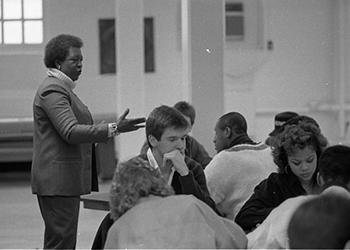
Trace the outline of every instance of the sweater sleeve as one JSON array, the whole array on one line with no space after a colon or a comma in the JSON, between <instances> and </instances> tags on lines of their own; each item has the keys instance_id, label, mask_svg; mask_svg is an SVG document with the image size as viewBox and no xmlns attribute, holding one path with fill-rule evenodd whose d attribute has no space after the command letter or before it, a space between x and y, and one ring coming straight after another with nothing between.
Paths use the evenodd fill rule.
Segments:
<instances>
[{"instance_id":1,"label":"sweater sleeve","mask_svg":"<svg viewBox=\"0 0 350 250\"><path fill-rule=\"evenodd\" d=\"M217 204L221 203L224 199L226 195L226 191L228 187L226 187L227 179L228 174L227 171L231 171L233 170L230 165L229 167L230 169L227 168L227 162L223 159L222 154L216 154L211 161L207 166L204 171L206 179L209 192L215 203ZM230 185L230 190L235 187Z\"/></svg>"},{"instance_id":2,"label":"sweater sleeve","mask_svg":"<svg viewBox=\"0 0 350 250\"><path fill-rule=\"evenodd\" d=\"M215 203L211 197L210 197L206 181L206 178L204 172L202 168L199 164L194 161L187 159L186 162L190 170L189 174L185 176L179 176L182 192L184 194L191 194L193 195L204 202L212 208L219 214L219 212L217 211Z\"/></svg>"},{"instance_id":3,"label":"sweater sleeve","mask_svg":"<svg viewBox=\"0 0 350 250\"><path fill-rule=\"evenodd\" d=\"M243 206L235 218L235 222L241 226L246 232L252 231L257 225L261 224L274 208L280 204L276 201L277 189L277 184L275 180L277 174L273 173L266 179L256 186L253 193Z\"/></svg>"},{"instance_id":4,"label":"sweater sleeve","mask_svg":"<svg viewBox=\"0 0 350 250\"><path fill-rule=\"evenodd\" d=\"M71 144L87 143L96 142L104 142L108 140L108 123L95 124L80 124L77 119L72 109L71 105L71 101L69 93L62 87L51 85L42 91L40 95L41 104L41 108L45 111L51 123L64 141Z\"/></svg>"}]
</instances>

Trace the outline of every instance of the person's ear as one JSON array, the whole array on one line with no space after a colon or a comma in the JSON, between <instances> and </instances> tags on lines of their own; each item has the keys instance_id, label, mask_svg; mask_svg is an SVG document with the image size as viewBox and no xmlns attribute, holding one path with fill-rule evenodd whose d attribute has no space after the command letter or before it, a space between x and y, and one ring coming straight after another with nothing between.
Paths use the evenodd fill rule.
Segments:
<instances>
[{"instance_id":1,"label":"person's ear","mask_svg":"<svg viewBox=\"0 0 350 250\"><path fill-rule=\"evenodd\" d=\"M325 183L324 179L323 178L318 171L316 178L317 182L317 183L321 188Z\"/></svg>"},{"instance_id":2,"label":"person's ear","mask_svg":"<svg viewBox=\"0 0 350 250\"><path fill-rule=\"evenodd\" d=\"M61 68L61 66L59 61L57 60L56 59L55 64L56 67L59 71Z\"/></svg>"},{"instance_id":3,"label":"person's ear","mask_svg":"<svg viewBox=\"0 0 350 250\"><path fill-rule=\"evenodd\" d=\"M230 127L226 126L224 129L224 134L226 138L230 138L232 134L232 129Z\"/></svg>"},{"instance_id":4,"label":"person's ear","mask_svg":"<svg viewBox=\"0 0 350 250\"><path fill-rule=\"evenodd\" d=\"M153 148L157 146L158 144L158 140L152 135L148 135L148 141L152 147Z\"/></svg>"}]
</instances>

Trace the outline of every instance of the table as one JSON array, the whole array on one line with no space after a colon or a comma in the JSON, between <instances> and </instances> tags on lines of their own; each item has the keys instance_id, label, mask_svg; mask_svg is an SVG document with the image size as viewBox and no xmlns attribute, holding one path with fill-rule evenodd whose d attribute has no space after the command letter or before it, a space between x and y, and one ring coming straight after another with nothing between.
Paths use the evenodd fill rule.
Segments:
<instances>
[{"instance_id":1,"label":"table","mask_svg":"<svg viewBox=\"0 0 350 250\"><path fill-rule=\"evenodd\" d=\"M93 193L81 196L80 199L83 203L83 207L88 209L101 210L108 211L110 210L109 201L109 192L96 192L98 193Z\"/></svg>"}]
</instances>

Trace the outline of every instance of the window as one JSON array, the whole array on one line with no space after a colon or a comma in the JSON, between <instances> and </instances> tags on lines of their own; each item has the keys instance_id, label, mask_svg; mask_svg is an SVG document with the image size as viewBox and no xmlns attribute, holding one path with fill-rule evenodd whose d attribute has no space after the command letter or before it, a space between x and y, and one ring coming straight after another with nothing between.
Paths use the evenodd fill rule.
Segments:
<instances>
[{"instance_id":1,"label":"window","mask_svg":"<svg viewBox=\"0 0 350 250\"><path fill-rule=\"evenodd\" d=\"M0 0L0 45L21 44L41 44L43 41L43 13L42 0Z\"/></svg>"},{"instance_id":2,"label":"window","mask_svg":"<svg viewBox=\"0 0 350 250\"><path fill-rule=\"evenodd\" d=\"M100 74L116 74L116 46L115 23L115 19L99 19L98 23L99 29L99 37L100 59ZM143 21L144 57L144 73L150 73L155 72L155 59L154 22L154 17L145 17Z\"/></svg>"},{"instance_id":3,"label":"window","mask_svg":"<svg viewBox=\"0 0 350 250\"><path fill-rule=\"evenodd\" d=\"M144 60L145 72L148 73L155 72L155 55L154 34L154 22L153 17L148 17L144 18Z\"/></svg>"},{"instance_id":4,"label":"window","mask_svg":"<svg viewBox=\"0 0 350 250\"><path fill-rule=\"evenodd\" d=\"M240 41L244 40L244 12L243 3L239 2L229 2L229 1L225 3L225 28L226 40L231 40Z\"/></svg>"},{"instance_id":5,"label":"window","mask_svg":"<svg viewBox=\"0 0 350 250\"><path fill-rule=\"evenodd\" d=\"M112 73L112 74L116 73L116 50L115 46L116 42L115 33L115 19L100 19L99 22L99 34L100 56L100 74L108 74Z\"/></svg>"}]
</instances>

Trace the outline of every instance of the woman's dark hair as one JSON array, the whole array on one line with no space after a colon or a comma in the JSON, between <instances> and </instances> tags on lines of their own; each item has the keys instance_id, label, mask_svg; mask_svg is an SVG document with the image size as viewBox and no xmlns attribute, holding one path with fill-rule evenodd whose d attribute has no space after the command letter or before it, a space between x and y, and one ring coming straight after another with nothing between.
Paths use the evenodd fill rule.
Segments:
<instances>
[{"instance_id":1,"label":"woman's dark hair","mask_svg":"<svg viewBox=\"0 0 350 250\"><path fill-rule=\"evenodd\" d=\"M333 145L324 150L319 160L319 172L320 174L326 182L325 188L331 185L338 185L346 188L350 181L350 147L343 145Z\"/></svg>"},{"instance_id":2,"label":"woman's dark hair","mask_svg":"<svg viewBox=\"0 0 350 250\"><path fill-rule=\"evenodd\" d=\"M288 156L294 153L298 149L303 149L306 147L311 146L315 150L317 157L317 162L322 152L328 144L327 140L322 134L318 126L312 122L303 120L295 124L289 124L285 126L283 131L276 137L275 146L272 152L274 160L278 167L280 173L285 173L292 174L290 167L288 163ZM318 171L318 162L317 167L315 173L313 177L314 182L316 182L316 174Z\"/></svg>"},{"instance_id":3,"label":"woman's dark hair","mask_svg":"<svg viewBox=\"0 0 350 250\"><path fill-rule=\"evenodd\" d=\"M68 55L70 47L78 48L82 48L83 44L82 40L78 37L72 35L66 34L61 34L53 38L46 44L45 48L44 63L47 68L56 68L56 64L54 64L58 61L61 62L65 60Z\"/></svg>"}]
</instances>

